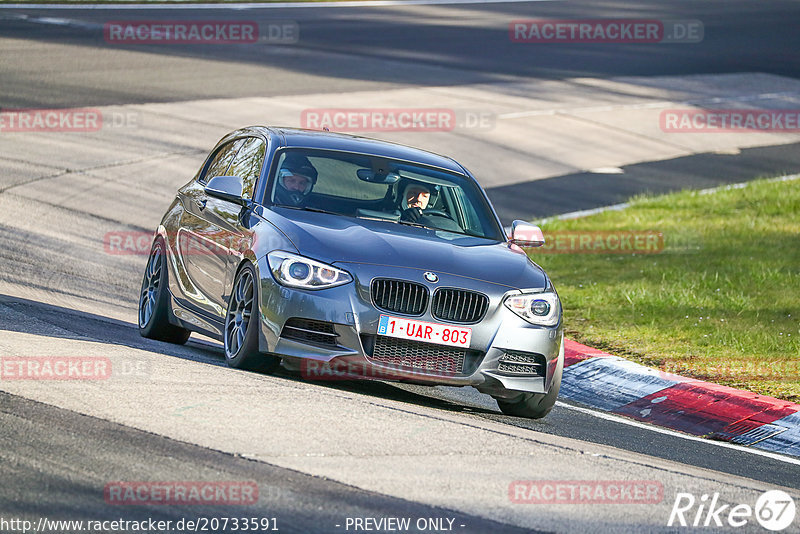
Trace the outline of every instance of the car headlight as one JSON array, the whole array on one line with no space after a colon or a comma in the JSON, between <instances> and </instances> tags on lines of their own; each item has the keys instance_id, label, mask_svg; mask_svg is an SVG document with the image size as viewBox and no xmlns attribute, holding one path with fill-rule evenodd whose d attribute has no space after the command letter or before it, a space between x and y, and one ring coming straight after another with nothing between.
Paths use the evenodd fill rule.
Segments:
<instances>
[{"instance_id":1,"label":"car headlight","mask_svg":"<svg viewBox=\"0 0 800 534\"><path fill-rule=\"evenodd\" d=\"M344 284L353 280L347 272L326 264L292 253L281 251L275 251L268 254L268 261L273 275L278 282L286 286L307 289L324 289Z\"/></svg>"},{"instance_id":2,"label":"car headlight","mask_svg":"<svg viewBox=\"0 0 800 534\"><path fill-rule=\"evenodd\" d=\"M506 307L530 323L543 326L553 326L557 325L561 314L561 307L559 297L553 292L545 292L510 296L505 299L504 303Z\"/></svg>"}]
</instances>

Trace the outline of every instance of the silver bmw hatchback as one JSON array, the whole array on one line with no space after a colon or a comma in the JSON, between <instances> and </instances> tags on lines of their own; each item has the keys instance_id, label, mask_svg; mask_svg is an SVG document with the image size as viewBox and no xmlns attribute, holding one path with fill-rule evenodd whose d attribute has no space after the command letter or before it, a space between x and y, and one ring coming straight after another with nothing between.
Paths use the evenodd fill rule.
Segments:
<instances>
[{"instance_id":1,"label":"silver bmw hatchback","mask_svg":"<svg viewBox=\"0 0 800 534\"><path fill-rule=\"evenodd\" d=\"M543 418L554 406L560 386L564 356L561 302L548 276L520 247L544 244L540 228L515 220L509 239L482 188L468 171L452 159L401 145L343 134L283 128L249 127L226 135L211 152L195 176L179 190L154 235L139 300L139 329L144 337L184 344L192 331L223 341L226 361L231 367L271 372L280 366L314 380L380 379L431 385L470 386L495 398L502 413L531 418Z\"/></svg>"}]
</instances>

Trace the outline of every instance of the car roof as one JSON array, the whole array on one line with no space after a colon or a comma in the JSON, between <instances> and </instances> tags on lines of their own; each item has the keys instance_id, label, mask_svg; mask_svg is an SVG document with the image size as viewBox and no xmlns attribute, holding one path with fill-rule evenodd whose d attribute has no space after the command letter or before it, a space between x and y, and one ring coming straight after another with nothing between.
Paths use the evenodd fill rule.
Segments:
<instances>
[{"instance_id":1,"label":"car roof","mask_svg":"<svg viewBox=\"0 0 800 534\"><path fill-rule=\"evenodd\" d=\"M278 127L255 126L244 129L258 132L269 137L280 137L280 146L287 147L335 150L360 153L419 163L429 166L436 167L463 175L468 175L467 171L459 164L451 158L423 150L391 142L353 135L325 131Z\"/></svg>"}]
</instances>

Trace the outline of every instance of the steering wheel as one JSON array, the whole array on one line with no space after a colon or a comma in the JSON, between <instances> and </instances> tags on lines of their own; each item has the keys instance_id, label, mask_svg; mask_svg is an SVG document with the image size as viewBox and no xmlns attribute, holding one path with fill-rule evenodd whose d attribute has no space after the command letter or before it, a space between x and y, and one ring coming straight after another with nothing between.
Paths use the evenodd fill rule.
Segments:
<instances>
[{"instance_id":1,"label":"steering wheel","mask_svg":"<svg viewBox=\"0 0 800 534\"><path fill-rule=\"evenodd\" d=\"M437 210L423 210L423 215L424 217L431 216L435 216L447 218L452 220L452 217L443 211Z\"/></svg>"}]
</instances>

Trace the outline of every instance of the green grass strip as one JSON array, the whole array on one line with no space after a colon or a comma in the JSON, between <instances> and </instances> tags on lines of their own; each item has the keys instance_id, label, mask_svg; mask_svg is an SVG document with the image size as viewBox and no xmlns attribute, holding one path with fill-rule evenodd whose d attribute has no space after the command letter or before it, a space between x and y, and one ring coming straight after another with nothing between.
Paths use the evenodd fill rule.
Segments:
<instances>
[{"instance_id":1,"label":"green grass strip","mask_svg":"<svg viewBox=\"0 0 800 534\"><path fill-rule=\"evenodd\" d=\"M573 339L657 368L796 402L800 401L800 181L756 180L741 188L722 189L708 194L689 191L666 195L634 198L627 209L605 212L580 219L543 222L544 235L556 236L570 231L591 236L609 236L603 232L656 231L663 234L663 249L658 253L589 253L585 250L556 254L530 249L530 257L548 271L563 300L568 335Z\"/></svg>"}]
</instances>

